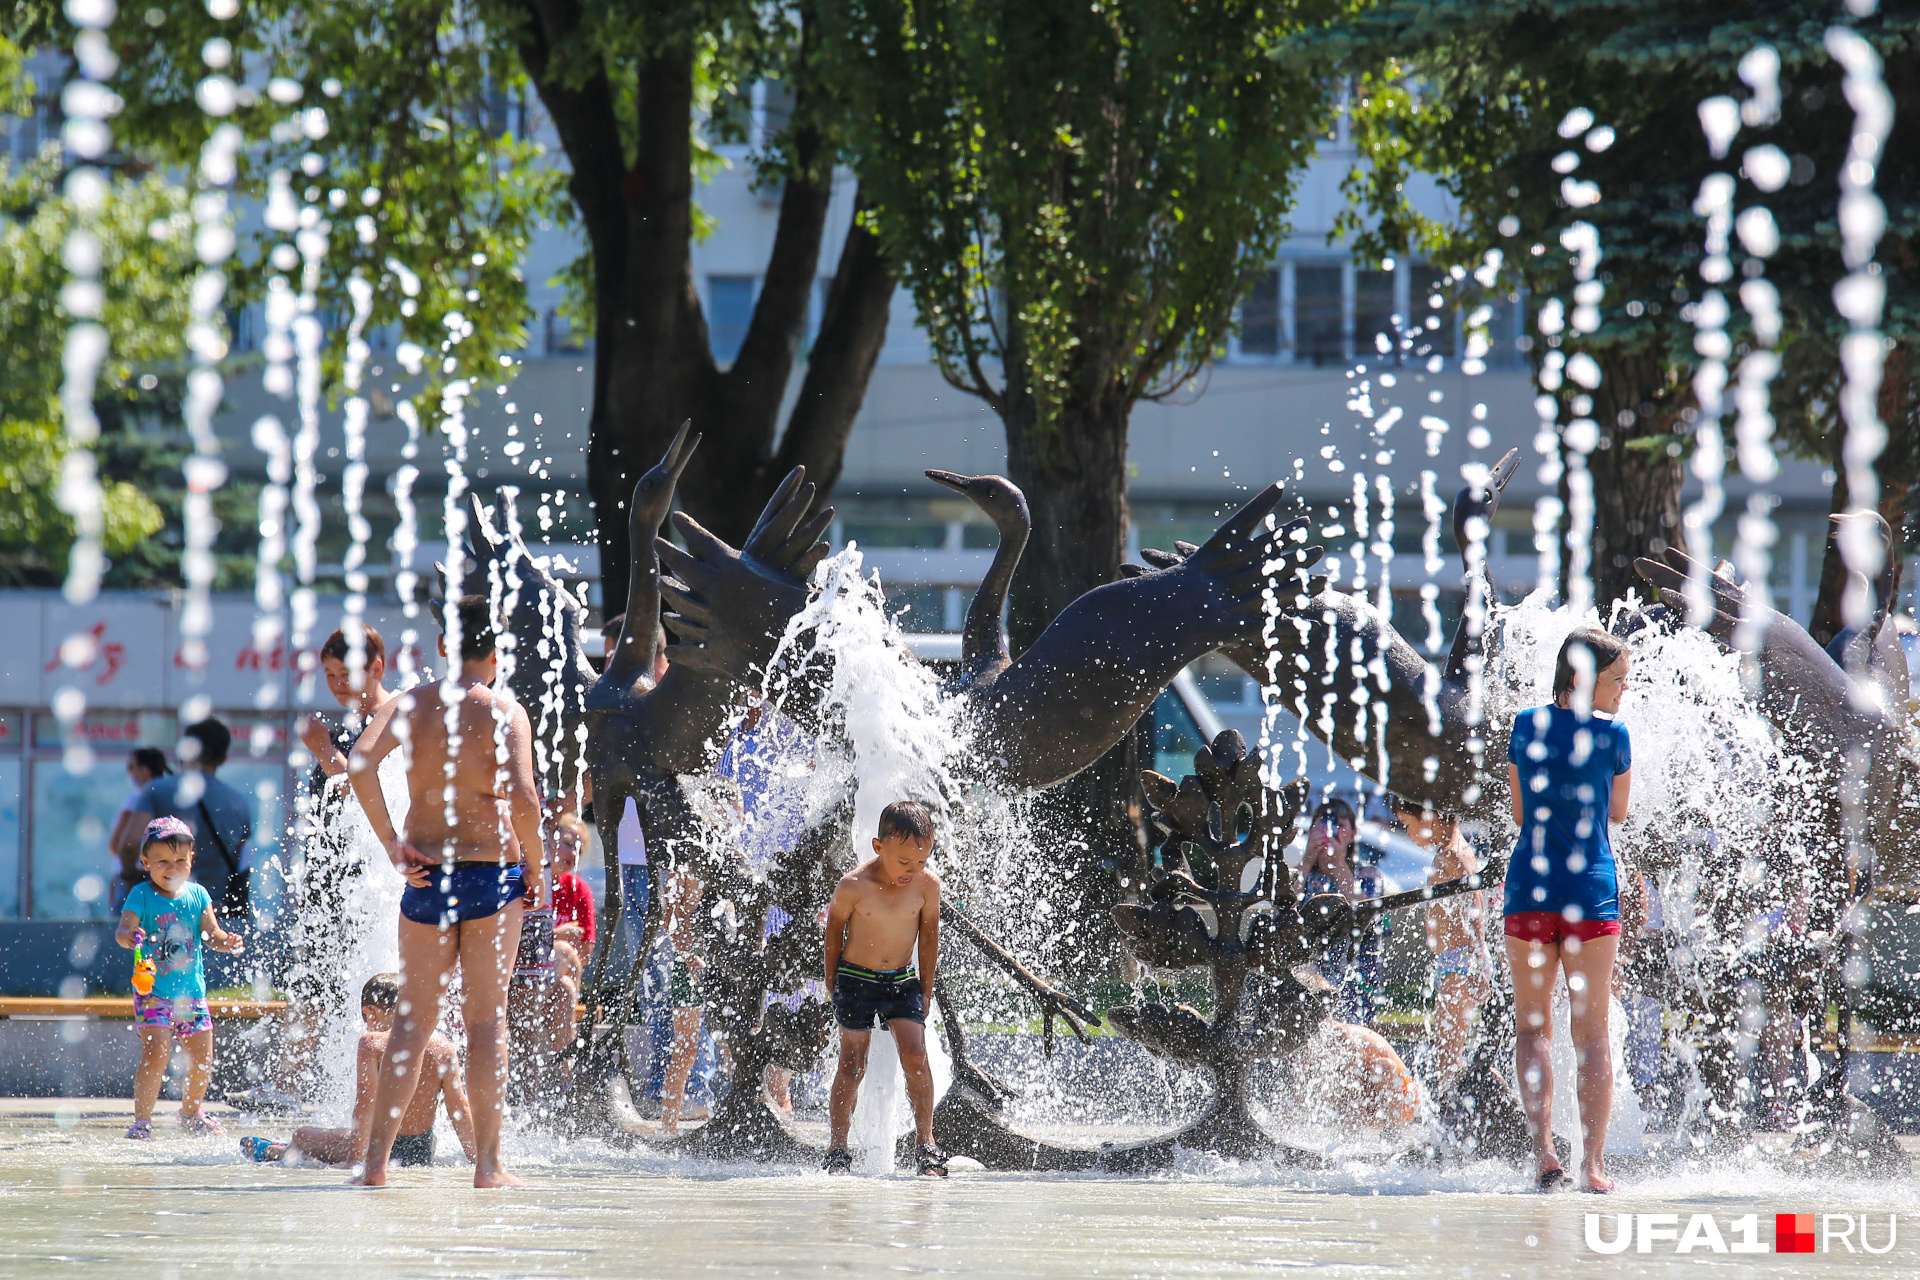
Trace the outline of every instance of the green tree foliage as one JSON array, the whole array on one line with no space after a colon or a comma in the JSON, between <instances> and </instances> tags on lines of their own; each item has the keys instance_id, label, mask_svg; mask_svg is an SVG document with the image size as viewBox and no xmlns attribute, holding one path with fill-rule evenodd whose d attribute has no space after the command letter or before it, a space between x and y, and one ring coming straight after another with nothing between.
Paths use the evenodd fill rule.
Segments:
<instances>
[{"instance_id":1,"label":"green tree foliage","mask_svg":"<svg viewBox=\"0 0 1920 1280\"><path fill-rule=\"evenodd\" d=\"M1735 293L1743 280L1762 275L1778 289L1785 323L1773 403L1783 444L1806 456L1831 463L1839 441L1837 344L1844 331L1830 292L1841 275L1836 180L1854 120L1822 35L1834 23L1853 25L1883 59L1897 114L1876 182L1889 216L1878 257L1888 290L1883 329L1892 344L1881 410L1894 435L1880 469L1887 494L1902 502L1915 479L1920 416L1909 369L1920 326L1914 255L1920 222L1915 113L1920 107L1920 11L1898 4L1862 20L1818 0L1714 1L1675 7L1638 0L1389 0L1308 41L1316 51L1339 50L1357 78L1353 136L1368 161L1350 180L1357 207L1347 226L1365 253L1419 248L1438 262L1480 272L1489 286L1573 302L1575 256L1560 236L1578 220L1596 227L1603 255L1601 324L1591 333L1537 334L1536 367L1584 349L1605 372L1590 409L1601 435L1591 459L1598 502L1594 570L1601 598L1615 598L1635 583L1630 560L1677 538L1683 454L1694 430L1695 306L1715 287L1732 305L1733 358L1745 357L1756 337ZM1736 175L1736 208L1767 207L1779 232L1779 250L1763 260L1736 237L1730 247L1732 279L1703 281L1705 225L1693 210L1704 178L1716 172ZM1726 94L1745 104L1748 118L1724 160L1711 156L1698 111L1701 99ZM1402 195L1413 172L1434 173L1459 201L1459 219L1446 227L1419 219ZM1740 77L1740 60L1761 46L1778 52L1782 100L1773 107ZM1774 146L1791 166L1785 187L1762 191L1747 160L1759 146ZM1567 382L1559 391L1563 423L1584 389ZM1598 204L1583 204L1587 182L1598 186Z\"/></svg>"},{"instance_id":2,"label":"green tree foliage","mask_svg":"<svg viewBox=\"0 0 1920 1280\"><path fill-rule=\"evenodd\" d=\"M1335 0L1036 0L1010 5L961 0L831 0L823 48L852 99L848 130L881 238L911 288L920 322L947 380L990 404L1005 424L1011 476L1027 495L1034 527L1010 597L1009 624L1017 646L1031 641L1069 601L1117 576L1127 534L1127 427L1135 404L1174 392L1193 377L1229 335L1236 306L1284 238L1294 185L1330 115L1330 83L1305 58L1284 66L1272 58L1280 39L1337 12ZM1099 865L1136 867L1143 843L1131 820L1142 762L1137 734L1052 795L1049 825L1083 834L1098 856L1081 860L1060 908L1093 925L1061 945L1105 951L1115 877Z\"/></svg>"},{"instance_id":3,"label":"green tree foliage","mask_svg":"<svg viewBox=\"0 0 1920 1280\"><path fill-rule=\"evenodd\" d=\"M126 104L112 123L116 143L138 161L190 174L213 129L231 123L245 137L233 193L265 204L270 226L240 224L240 252L227 265L230 302L258 299L272 275L300 282L300 255L292 244L302 202L316 207L304 229L326 237L317 303L332 315L350 314L347 280L357 275L377 285L370 327L391 325L427 354L413 398L425 423L438 422L445 386L456 379L484 388L508 376L499 357L525 346L529 313L520 259L540 220L558 213L565 174L544 162L540 149L508 130L506 100L525 80L490 48L488 30L475 7L434 0L396 0L378 5L310 5L268 0L224 21L190 0L124 5L107 33L121 66L111 82ZM31 0L13 11L21 40L70 45L73 31L54 4ZM329 334L332 373L344 354L344 326ZM274 173L288 180L274 199Z\"/></svg>"},{"instance_id":4,"label":"green tree foliage","mask_svg":"<svg viewBox=\"0 0 1920 1280\"><path fill-rule=\"evenodd\" d=\"M69 451L61 414L62 351L72 319L60 300L69 276L61 253L79 214L59 191L60 163L52 153L17 169L0 161L0 340L8 357L0 363L0 581L12 585L56 585L65 577L67 552L75 537L74 521L57 503L62 473ZM103 209L87 221L101 244L100 280L106 296L102 319L110 344L99 378L103 426L102 452L131 453L142 448L121 422L137 404L136 378L145 371L179 362L188 308L178 281L191 262L185 192L156 176L118 177ZM166 524L153 472L136 465L128 475L110 463L102 468L104 549L117 562L152 554L142 549ZM129 566L108 580L121 585L140 581Z\"/></svg>"},{"instance_id":5,"label":"green tree foliage","mask_svg":"<svg viewBox=\"0 0 1920 1280\"><path fill-rule=\"evenodd\" d=\"M803 462L829 487L884 332L892 280L864 229L849 238L800 398L781 431L781 407L811 305L836 156L834 100L809 73L804 6L713 0L559 4L536 0L389 0L353 5L262 0L231 19L212 18L199 0L156 0L123 8L108 34L122 63L113 85L127 106L113 123L117 142L156 163L187 167L218 124L235 124L246 138L235 192L265 201L269 228L243 227L241 249L228 268L231 301L259 297L275 274L300 288L304 269L293 219L327 238L315 291L324 313L349 315L348 280L356 275L376 285L371 327L394 326L416 378L407 387L423 422L434 425L450 385L476 393L509 378L532 321L523 272L527 243L547 219L578 226L586 252L563 276L579 288L568 313L596 343L588 484L602 512L621 512L634 482L688 417L707 439L680 491L688 507L712 527L737 539L787 466ZM710 224L695 204L696 178L720 164L708 142L743 137L753 82L776 81L783 106L753 158L762 180L781 190L780 225L746 341L728 369L715 362L691 270L691 240ZM10 14L22 41L65 43L73 33L50 0L24 0ZM608 609L624 607L626 518L600 521ZM550 155L533 139L544 116L559 135L563 155ZM344 352L344 327L333 331L329 368L337 374ZM206 105L232 109L215 121Z\"/></svg>"},{"instance_id":6,"label":"green tree foliage","mask_svg":"<svg viewBox=\"0 0 1920 1280\"><path fill-rule=\"evenodd\" d=\"M1030 639L1065 603L1116 574L1125 538L1126 429L1133 405L1174 391L1194 375L1228 336L1235 307L1284 237L1294 184L1330 114L1329 82L1304 59L1283 65L1272 57L1280 40L1339 11L1333 0L1094 0L1039 0L1010 6L963 0L837 0L829 7L830 51L854 100L849 127L883 241L902 267L941 372L997 410L1008 432L1011 471L1034 507L1035 532L1015 588L1010 618L1017 636Z\"/></svg>"}]
</instances>

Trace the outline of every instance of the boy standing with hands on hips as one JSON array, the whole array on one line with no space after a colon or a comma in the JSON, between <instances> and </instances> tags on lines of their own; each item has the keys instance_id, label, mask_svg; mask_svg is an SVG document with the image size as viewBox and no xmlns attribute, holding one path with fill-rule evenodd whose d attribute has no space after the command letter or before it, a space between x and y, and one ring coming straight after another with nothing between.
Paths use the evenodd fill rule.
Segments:
<instances>
[{"instance_id":1,"label":"boy standing with hands on hips","mask_svg":"<svg viewBox=\"0 0 1920 1280\"><path fill-rule=\"evenodd\" d=\"M897 800L881 812L874 856L840 881L828 910L825 946L825 980L840 1030L839 1061L831 1092L829 1149L823 1167L830 1173L850 1173L852 1160L847 1144L859 1083L865 1071L874 1024L893 1033L916 1123L918 1173L923 1176L946 1177L946 1157L932 1141L933 1083L925 1043L925 1016L938 954L941 882L925 868L934 844L934 822L925 804Z\"/></svg>"}]
</instances>

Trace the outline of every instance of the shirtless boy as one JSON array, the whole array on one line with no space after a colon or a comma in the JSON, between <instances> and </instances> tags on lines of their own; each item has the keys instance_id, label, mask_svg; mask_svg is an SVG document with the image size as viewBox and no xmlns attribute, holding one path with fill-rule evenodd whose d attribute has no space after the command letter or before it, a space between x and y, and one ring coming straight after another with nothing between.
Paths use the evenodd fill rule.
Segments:
<instances>
[{"instance_id":1,"label":"shirtless boy","mask_svg":"<svg viewBox=\"0 0 1920 1280\"><path fill-rule=\"evenodd\" d=\"M399 940L401 987L396 1025L389 1038L374 1098L373 1118L360 1185L385 1186L390 1151L418 1082L416 1071L438 1019L440 997L455 963L460 963L475 1133L475 1187L524 1186L500 1162L507 1050L507 993L525 906L541 906L545 896L541 811L534 779L531 726L524 708L491 688L497 669L493 624L485 598L465 595L452 607L458 626L459 670L455 677L401 696L400 707L369 743L364 737L352 753L349 778L374 831L409 884L400 903ZM405 744L410 802L405 834L396 832L375 772L380 760Z\"/></svg>"},{"instance_id":2,"label":"shirtless boy","mask_svg":"<svg viewBox=\"0 0 1920 1280\"><path fill-rule=\"evenodd\" d=\"M946 1177L946 1157L934 1144L932 1135L933 1085L925 1044L925 1012L937 964L941 882L925 869L934 841L934 820L924 804L897 800L882 811L873 845L876 856L839 881L826 922L825 979L840 1030L840 1053L830 1101L830 1147L823 1166L829 1173L850 1173L852 1161L847 1143L859 1082L865 1071L874 1024L893 1033L918 1131L917 1166L921 1176ZM919 970L913 966L917 947Z\"/></svg>"},{"instance_id":3,"label":"shirtless boy","mask_svg":"<svg viewBox=\"0 0 1920 1280\"><path fill-rule=\"evenodd\" d=\"M361 1014L367 1028L357 1046L356 1090L351 1128L340 1128L299 1127L286 1144L254 1136L241 1139L241 1151L250 1158L261 1162L282 1161L289 1153L339 1167L363 1162L372 1125L374 1091L400 999L397 974L376 974L363 985ZM434 1126L439 1102L444 1099L448 1116L470 1161L475 1155L472 1116L455 1045L445 1036L435 1032L427 1042L421 1083L406 1108L392 1150L392 1159L401 1165L432 1165L434 1152Z\"/></svg>"}]
</instances>

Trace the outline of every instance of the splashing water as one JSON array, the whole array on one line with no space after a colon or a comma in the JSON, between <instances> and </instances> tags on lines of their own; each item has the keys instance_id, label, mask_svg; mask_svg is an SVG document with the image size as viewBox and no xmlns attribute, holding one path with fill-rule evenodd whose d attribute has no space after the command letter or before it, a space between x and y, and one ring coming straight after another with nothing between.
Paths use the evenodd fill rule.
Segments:
<instances>
[{"instance_id":1,"label":"splashing water","mask_svg":"<svg viewBox=\"0 0 1920 1280\"><path fill-rule=\"evenodd\" d=\"M864 848L858 833L876 830L881 809L896 799L918 799L944 817L959 791L952 770L973 735L961 716L961 705L942 690L934 674L916 659L884 607L884 596L876 576L862 579L862 556L856 544L851 544L816 568L810 603L789 620L761 692L774 707L795 716L804 709L789 704L823 662L829 673L813 707L799 718L821 724L828 745L811 790L809 820L823 818L850 787L854 795L854 853Z\"/></svg>"},{"instance_id":2,"label":"splashing water","mask_svg":"<svg viewBox=\"0 0 1920 1280\"><path fill-rule=\"evenodd\" d=\"M1856 114L1847 162L1841 166L1839 215L1843 259L1851 273L1834 288L1835 304L1852 329L1840 348L1845 380L1840 399L1847 430L1842 450L1850 512L1874 512L1880 496L1876 463L1889 438L1876 404L1887 350L1878 326L1885 295L1884 278L1873 273L1873 256L1886 222L1885 205L1874 192L1877 169L1893 120L1893 99L1885 84L1879 56L1862 36L1846 27L1829 28L1824 39L1829 53L1846 68L1844 91ZM1842 613L1847 626L1864 627L1870 619L1874 603L1862 585L1880 572L1884 551L1866 521L1852 520L1841 529L1840 546L1846 565L1856 577L1842 596Z\"/></svg>"},{"instance_id":3,"label":"splashing water","mask_svg":"<svg viewBox=\"0 0 1920 1280\"><path fill-rule=\"evenodd\" d=\"M291 985L309 977L336 997L327 1002L314 1061L318 1084L314 1097L323 1115L338 1123L350 1123L355 1083L356 1045L363 1028L357 995L365 981L376 973L397 971L399 902L406 885L355 799L349 794L343 803L329 810L325 825L311 809L299 832L308 870L346 868L337 901L339 915L323 922L330 945L309 947L295 968L312 967L316 972L290 974ZM401 752L383 759L376 774L397 830L404 830L410 802ZM331 785L344 788L344 779L335 779Z\"/></svg>"},{"instance_id":4,"label":"splashing water","mask_svg":"<svg viewBox=\"0 0 1920 1280\"><path fill-rule=\"evenodd\" d=\"M818 759L806 787L807 822L824 822L851 790L853 801L851 864L867 861L865 833L877 830L881 810L895 799L921 799L940 817L939 871L955 889L966 883L986 847L979 824L961 820L962 789L955 772L972 737L959 702L942 689L933 673L913 656L896 624L887 615L877 577L862 578L862 555L853 543L817 567L810 603L789 622L761 691L774 707L822 727ZM850 1139L863 1171L878 1172L892 1168L894 1141L910 1113L893 1036L875 1032ZM952 1065L937 1034L926 1036L933 1073L936 1101L951 1083ZM829 673L809 714L794 704L821 659L829 662ZM987 837L1000 846L995 861L1003 870L1010 846Z\"/></svg>"}]
</instances>

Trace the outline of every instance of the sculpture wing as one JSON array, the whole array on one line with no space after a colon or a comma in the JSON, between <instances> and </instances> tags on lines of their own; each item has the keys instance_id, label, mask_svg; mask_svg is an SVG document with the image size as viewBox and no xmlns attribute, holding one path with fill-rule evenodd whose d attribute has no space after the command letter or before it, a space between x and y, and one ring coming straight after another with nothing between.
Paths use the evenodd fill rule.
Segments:
<instances>
[{"instance_id":1,"label":"sculpture wing","mask_svg":"<svg viewBox=\"0 0 1920 1280\"><path fill-rule=\"evenodd\" d=\"M795 467L771 496L742 550L736 550L683 512L672 517L686 544L685 550L657 537L653 545L672 578L661 580L660 591L675 615L669 623L678 640L668 649L673 662L743 680L768 663L788 620L806 604L810 574L829 549L819 538L833 518L831 507L807 515L815 496L814 486L805 481L804 468Z\"/></svg>"}]
</instances>

